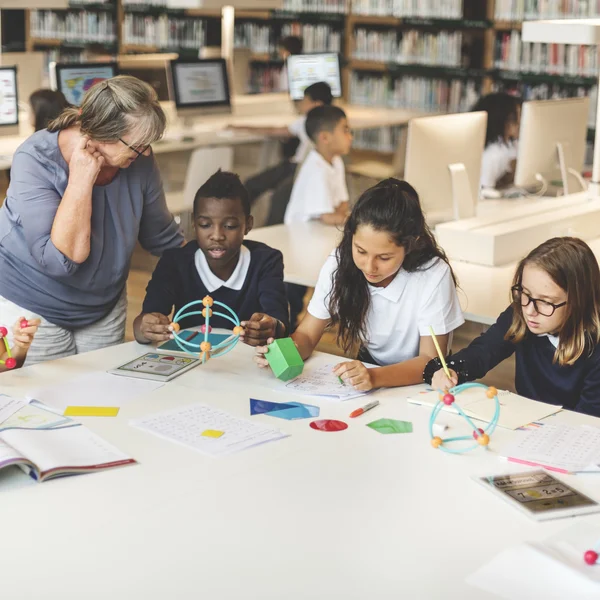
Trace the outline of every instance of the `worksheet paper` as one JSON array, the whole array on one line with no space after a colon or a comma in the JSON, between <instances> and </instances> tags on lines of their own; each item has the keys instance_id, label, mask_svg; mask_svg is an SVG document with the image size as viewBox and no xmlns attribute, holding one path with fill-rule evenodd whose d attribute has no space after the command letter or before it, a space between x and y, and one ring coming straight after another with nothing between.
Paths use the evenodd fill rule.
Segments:
<instances>
[{"instance_id":1,"label":"worksheet paper","mask_svg":"<svg viewBox=\"0 0 600 600\"><path fill-rule=\"evenodd\" d=\"M312 396L326 397L330 399L339 400L347 400L365 395L368 392L362 392L355 390L350 384L342 384L339 379L333 372L334 364L329 364L313 370L307 365L301 375L286 383L285 384L285 390L289 392Z\"/></svg>"},{"instance_id":2,"label":"worksheet paper","mask_svg":"<svg viewBox=\"0 0 600 600\"><path fill-rule=\"evenodd\" d=\"M40 403L52 411L62 415L68 406L100 406L120 407L129 400L141 395L147 394L159 388L164 384L160 382L118 376L103 372L91 372L50 386L39 388L27 393L27 400Z\"/></svg>"},{"instance_id":3,"label":"worksheet paper","mask_svg":"<svg viewBox=\"0 0 600 600\"><path fill-rule=\"evenodd\" d=\"M197 403L149 415L142 418L131 420L130 425L186 447L214 457L237 452L255 446L287 437L288 434L259 422L237 417L225 412L201 403Z\"/></svg>"},{"instance_id":4,"label":"worksheet paper","mask_svg":"<svg viewBox=\"0 0 600 600\"><path fill-rule=\"evenodd\" d=\"M498 390L498 397L500 404L500 414L498 426L514 430L533 422L538 421L560 411L563 407L532 400L505 390ZM468 417L490 423L495 411L495 402L487 397L484 388L468 388L456 395L456 401ZM436 405L439 400L439 391L433 391L408 398L408 402L432 407ZM457 413L455 406L444 406L443 411Z\"/></svg>"},{"instance_id":5,"label":"worksheet paper","mask_svg":"<svg viewBox=\"0 0 600 600\"><path fill-rule=\"evenodd\" d=\"M586 564L583 559L584 552L593 548L600 538L600 528L586 520L577 523L542 542L525 543L506 549L467 578L467 583L487 591L496 596L510 600L542 598L546 600L584 599L597 600L600 596L600 568L596 565L591 566Z\"/></svg>"},{"instance_id":6,"label":"worksheet paper","mask_svg":"<svg viewBox=\"0 0 600 600\"><path fill-rule=\"evenodd\" d=\"M543 427L525 432L519 432L508 445L501 450L500 454L504 457L518 461L549 467L571 473L576 472L600 472L600 428L585 425L579 426L570 426L559 424L547 424Z\"/></svg>"}]
</instances>

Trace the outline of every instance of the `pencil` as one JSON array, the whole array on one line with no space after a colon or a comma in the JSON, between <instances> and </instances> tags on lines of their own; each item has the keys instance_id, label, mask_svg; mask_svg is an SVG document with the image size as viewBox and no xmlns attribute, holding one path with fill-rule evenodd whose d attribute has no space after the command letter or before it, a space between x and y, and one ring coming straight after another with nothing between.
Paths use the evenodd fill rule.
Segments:
<instances>
[{"instance_id":1,"label":"pencil","mask_svg":"<svg viewBox=\"0 0 600 600\"><path fill-rule=\"evenodd\" d=\"M431 335L433 341L435 346L442 365L445 373L450 380L451 376L444 357L436 337L432 325L429 328Z\"/></svg>"}]
</instances>

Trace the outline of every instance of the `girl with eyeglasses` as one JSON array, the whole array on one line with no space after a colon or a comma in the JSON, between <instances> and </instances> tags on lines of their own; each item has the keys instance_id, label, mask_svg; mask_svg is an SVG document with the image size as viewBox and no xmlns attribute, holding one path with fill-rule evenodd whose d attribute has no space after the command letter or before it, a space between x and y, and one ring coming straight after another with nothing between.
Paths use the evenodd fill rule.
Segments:
<instances>
[{"instance_id":1,"label":"girl with eyeglasses","mask_svg":"<svg viewBox=\"0 0 600 600\"><path fill-rule=\"evenodd\" d=\"M449 358L450 380L445 374L438 358L429 361L424 372L424 381L439 389L448 389L458 384L482 378L493 368L515 352L516 358L516 389L519 394L535 400L562 405L566 408L600 417L600 270L594 254L586 243L577 238L563 237L550 239L536 248L518 265L511 290L512 303L498 318L495 324L466 348Z\"/></svg>"}]
</instances>

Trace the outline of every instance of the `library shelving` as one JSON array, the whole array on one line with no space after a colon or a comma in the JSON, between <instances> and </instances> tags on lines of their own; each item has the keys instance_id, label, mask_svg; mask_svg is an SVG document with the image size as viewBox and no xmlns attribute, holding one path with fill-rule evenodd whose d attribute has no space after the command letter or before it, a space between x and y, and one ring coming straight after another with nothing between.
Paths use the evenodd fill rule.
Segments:
<instances>
[{"instance_id":1,"label":"library shelving","mask_svg":"<svg viewBox=\"0 0 600 600\"><path fill-rule=\"evenodd\" d=\"M527 99L590 94L596 96L596 74L600 61L597 48L521 43L520 33L523 20L531 18L600 17L600 0L382 0L285 0L281 10L236 10L235 47L250 47L250 90L256 92L277 90L282 64L277 52L279 40L288 35L301 35L307 52L339 51L342 58L344 99L349 102L436 112L466 110L479 95L495 90L507 90L520 93ZM169 9L163 0L74 0L67 11L26 11L26 49L44 49L52 60L80 60L89 56L170 51L187 56L196 55L200 46L219 46L221 42L220 10ZM364 146L374 151L379 136L387 152L396 139L396 131L363 134Z\"/></svg>"}]
</instances>

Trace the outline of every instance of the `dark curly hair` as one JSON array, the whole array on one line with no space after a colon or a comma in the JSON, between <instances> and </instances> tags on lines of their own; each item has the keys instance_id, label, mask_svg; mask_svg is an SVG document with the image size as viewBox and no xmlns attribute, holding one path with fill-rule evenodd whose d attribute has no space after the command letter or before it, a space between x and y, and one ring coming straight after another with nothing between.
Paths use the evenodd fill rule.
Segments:
<instances>
[{"instance_id":1,"label":"dark curly hair","mask_svg":"<svg viewBox=\"0 0 600 600\"><path fill-rule=\"evenodd\" d=\"M199 188L195 195L193 207L193 214L198 215L199 205L202 199L212 198L221 199L240 199L245 216L250 216L251 209L248 191L237 174L219 169Z\"/></svg>"},{"instance_id":2,"label":"dark curly hair","mask_svg":"<svg viewBox=\"0 0 600 600\"><path fill-rule=\"evenodd\" d=\"M510 140L505 140L504 135L506 124L511 120L518 121L518 110L522 103L522 99L504 92L498 92L489 94L483 97L473 106L472 111L486 111L488 115L485 146L501 141L507 142Z\"/></svg>"},{"instance_id":3,"label":"dark curly hair","mask_svg":"<svg viewBox=\"0 0 600 600\"><path fill-rule=\"evenodd\" d=\"M353 237L359 226L367 225L376 230L388 233L396 245L404 247L406 255L401 268L408 272L423 270L426 264L434 258L438 258L448 263L445 253L437 244L434 237L425 220L417 193L413 187L405 181L389 178L365 191L356 203L344 228L342 240L336 250L338 265L332 276L332 290L329 296L329 312L332 317L332 325L338 325L337 343L348 353L356 344L366 342L366 320L371 301L368 282L354 262L352 249ZM456 278L452 272L453 281L456 285Z\"/></svg>"}]
</instances>

